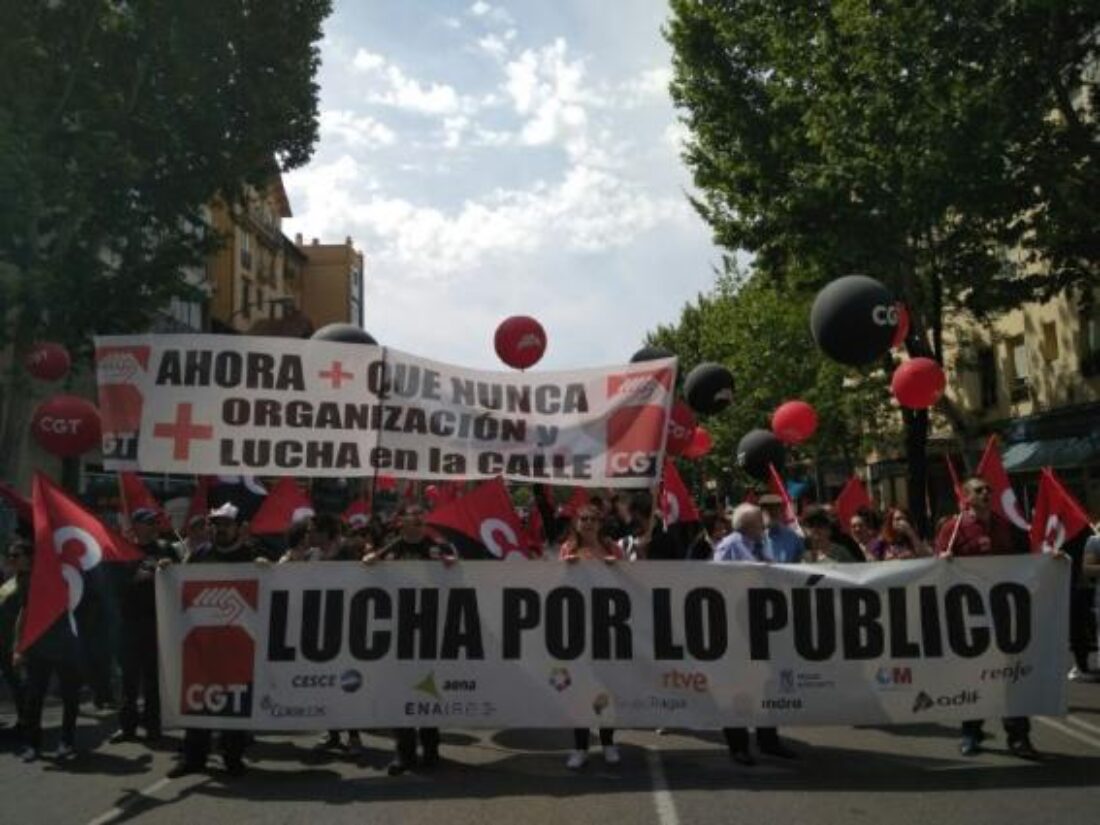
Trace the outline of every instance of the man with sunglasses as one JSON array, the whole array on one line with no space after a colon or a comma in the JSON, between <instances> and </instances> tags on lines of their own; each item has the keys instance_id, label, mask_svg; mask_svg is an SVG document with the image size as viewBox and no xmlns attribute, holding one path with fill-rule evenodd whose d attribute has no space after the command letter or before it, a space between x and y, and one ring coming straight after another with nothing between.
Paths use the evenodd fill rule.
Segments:
<instances>
[{"instance_id":1,"label":"man with sunglasses","mask_svg":"<svg viewBox=\"0 0 1100 825\"><path fill-rule=\"evenodd\" d=\"M1004 555L1027 552L1026 535L1012 526L1008 521L992 510L992 488L983 478L972 477L963 484L964 504L962 512L946 521L936 537L936 552L939 557ZM1030 725L1028 717L1005 717L1003 721L1009 752L1024 759L1033 760L1040 758L1029 737ZM963 722L960 749L961 755L972 756L981 752L981 744L985 737L982 720L968 720Z\"/></svg>"}]
</instances>

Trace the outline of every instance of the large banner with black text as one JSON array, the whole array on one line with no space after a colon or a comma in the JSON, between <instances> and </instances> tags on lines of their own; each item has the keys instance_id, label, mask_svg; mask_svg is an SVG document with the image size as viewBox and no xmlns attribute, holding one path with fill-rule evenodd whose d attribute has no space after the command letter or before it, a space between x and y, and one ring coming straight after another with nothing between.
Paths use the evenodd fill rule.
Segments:
<instances>
[{"instance_id":1,"label":"large banner with black text","mask_svg":"<svg viewBox=\"0 0 1100 825\"><path fill-rule=\"evenodd\" d=\"M449 567L432 562L316 563L269 566L210 564L176 566L158 571L156 584L163 712L169 726L287 730L420 726L491 727L615 727L898 724L1064 713L1069 564L1049 555L812 566L683 562L460 562Z\"/></svg>"},{"instance_id":2,"label":"large banner with black text","mask_svg":"<svg viewBox=\"0 0 1100 825\"><path fill-rule=\"evenodd\" d=\"M502 477L511 481L606 487L647 487L659 479L664 454L666 425L676 379L676 359L568 372L487 372L451 366L383 347L267 337L195 335L101 336L95 340L105 468L170 473L305 476L366 476L379 472L395 477L438 480Z\"/></svg>"}]
</instances>

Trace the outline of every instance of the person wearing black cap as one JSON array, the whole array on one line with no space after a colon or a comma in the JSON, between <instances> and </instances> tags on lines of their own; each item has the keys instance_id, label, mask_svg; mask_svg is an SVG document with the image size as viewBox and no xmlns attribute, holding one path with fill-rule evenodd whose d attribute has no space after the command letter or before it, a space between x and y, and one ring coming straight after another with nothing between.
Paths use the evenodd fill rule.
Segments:
<instances>
[{"instance_id":1,"label":"person wearing black cap","mask_svg":"<svg viewBox=\"0 0 1100 825\"><path fill-rule=\"evenodd\" d=\"M226 503L210 512L208 517L213 533L213 538L210 544L200 548L187 559L185 563L270 563L249 539L246 527L240 523L240 511L234 504ZM181 761L166 775L172 779L204 771L211 747L214 730L189 728L185 730ZM220 730L219 738L226 771L231 776L242 776L245 771L243 756L248 739L247 730Z\"/></svg>"},{"instance_id":2,"label":"person wearing black cap","mask_svg":"<svg viewBox=\"0 0 1100 825\"><path fill-rule=\"evenodd\" d=\"M122 703L118 714L119 729L112 738L113 743L136 740L139 723L145 730L147 741L154 742L161 737L161 719L159 694L157 625L154 577L156 566L163 559L175 559L175 553L170 544L160 539L159 514L150 508L139 508L130 515L132 538L144 557L141 561L120 565L121 589L118 595L121 617L121 641ZM139 697L144 703L139 713Z\"/></svg>"}]
</instances>

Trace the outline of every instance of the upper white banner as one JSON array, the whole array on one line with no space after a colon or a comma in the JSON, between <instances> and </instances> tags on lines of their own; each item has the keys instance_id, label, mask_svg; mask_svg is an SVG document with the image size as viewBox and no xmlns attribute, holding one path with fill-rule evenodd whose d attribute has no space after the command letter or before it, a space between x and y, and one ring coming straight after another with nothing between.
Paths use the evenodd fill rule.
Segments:
<instances>
[{"instance_id":1,"label":"upper white banner","mask_svg":"<svg viewBox=\"0 0 1100 825\"><path fill-rule=\"evenodd\" d=\"M205 474L316 476L365 476L377 473L404 478L455 480L502 477L512 481L603 487L646 487L658 479L663 461L667 418L675 387L676 359L566 372L525 373L470 370L420 358L390 348L283 338L200 335L101 336L94 339L106 469Z\"/></svg>"}]
</instances>

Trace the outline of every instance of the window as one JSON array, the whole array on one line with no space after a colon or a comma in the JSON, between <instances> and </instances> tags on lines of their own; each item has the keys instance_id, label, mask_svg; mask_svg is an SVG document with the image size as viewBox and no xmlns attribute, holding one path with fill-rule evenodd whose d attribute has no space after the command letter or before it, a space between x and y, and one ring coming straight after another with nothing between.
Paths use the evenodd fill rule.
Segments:
<instances>
[{"instance_id":1,"label":"window","mask_svg":"<svg viewBox=\"0 0 1100 825\"><path fill-rule=\"evenodd\" d=\"M246 279L241 279L241 306L239 312L246 319L251 317L251 301L252 295L251 286L251 282Z\"/></svg>"},{"instance_id":2,"label":"window","mask_svg":"<svg viewBox=\"0 0 1100 825\"><path fill-rule=\"evenodd\" d=\"M250 236L248 232L241 230L241 236L240 259L241 267L247 270L251 270L252 262L252 257Z\"/></svg>"},{"instance_id":3,"label":"window","mask_svg":"<svg viewBox=\"0 0 1100 825\"><path fill-rule=\"evenodd\" d=\"M1010 388L1010 399L1015 402L1029 399L1029 360L1024 336L1018 336L1007 341L1012 377Z\"/></svg>"},{"instance_id":4,"label":"window","mask_svg":"<svg viewBox=\"0 0 1100 825\"><path fill-rule=\"evenodd\" d=\"M1041 349L1044 360L1050 362L1057 360L1059 352L1059 344L1057 332L1057 327L1054 321L1042 322L1042 334Z\"/></svg>"},{"instance_id":5,"label":"window","mask_svg":"<svg viewBox=\"0 0 1100 825\"><path fill-rule=\"evenodd\" d=\"M1088 377L1100 375L1100 315L1091 307L1087 306L1082 308L1080 321L1081 325L1081 372L1083 376Z\"/></svg>"},{"instance_id":6,"label":"window","mask_svg":"<svg viewBox=\"0 0 1100 825\"><path fill-rule=\"evenodd\" d=\"M989 347L982 347L977 354L977 363L980 385L980 401L982 410L997 406L998 395L996 357L994 350Z\"/></svg>"}]
</instances>

